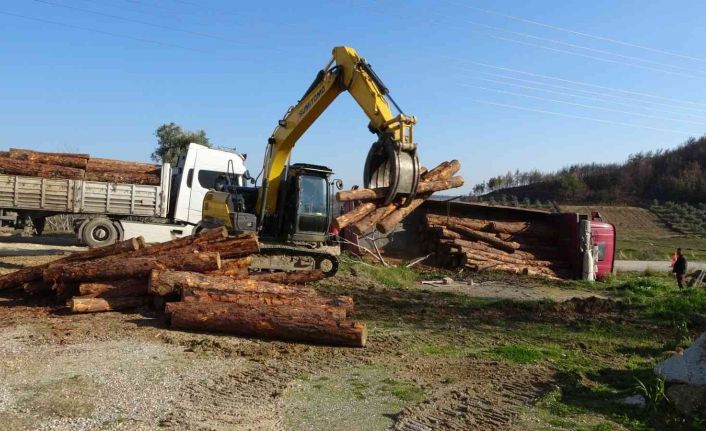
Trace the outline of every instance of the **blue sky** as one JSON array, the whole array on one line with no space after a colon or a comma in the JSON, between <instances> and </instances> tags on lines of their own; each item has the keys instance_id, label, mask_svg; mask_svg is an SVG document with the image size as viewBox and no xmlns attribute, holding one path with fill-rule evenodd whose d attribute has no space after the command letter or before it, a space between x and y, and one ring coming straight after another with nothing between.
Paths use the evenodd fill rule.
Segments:
<instances>
[{"instance_id":1,"label":"blue sky","mask_svg":"<svg viewBox=\"0 0 706 431\"><path fill-rule=\"evenodd\" d=\"M706 3L690 1L533 1L503 0L491 2L454 0L424 1L239 2L208 0L0 0L0 101L1 147L19 147L50 151L81 151L97 156L146 161L155 146L154 130L162 123L173 121L188 129L205 129L214 144L247 152L250 172L259 172L265 143L283 112L297 101L337 44L353 46L373 65L405 112L418 116L416 135L422 164L431 167L446 159L459 158L467 185L463 190L488 177L517 169L555 170L572 163L623 161L630 153L671 147L706 131L706 101L701 102L706 78L706 27L702 24ZM361 182L364 158L374 138L367 130L367 119L349 96L343 94L298 143L292 159L331 166L348 185ZM588 37L557 28L611 39Z\"/></svg>"}]
</instances>

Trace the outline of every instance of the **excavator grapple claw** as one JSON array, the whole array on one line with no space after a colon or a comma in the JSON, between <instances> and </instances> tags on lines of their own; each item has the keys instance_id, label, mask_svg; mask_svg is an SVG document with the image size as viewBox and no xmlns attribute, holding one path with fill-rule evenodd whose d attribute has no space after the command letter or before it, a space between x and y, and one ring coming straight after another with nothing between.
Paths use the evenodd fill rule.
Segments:
<instances>
[{"instance_id":1,"label":"excavator grapple claw","mask_svg":"<svg viewBox=\"0 0 706 431\"><path fill-rule=\"evenodd\" d=\"M416 146L406 149L400 148L399 144L391 139L378 141L373 144L367 156L364 171L364 188L387 188L388 192L384 200L385 205L398 200L404 206L410 203L415 197L420 175L420 168L416 150Z\"/></svg>"}]
</instances>

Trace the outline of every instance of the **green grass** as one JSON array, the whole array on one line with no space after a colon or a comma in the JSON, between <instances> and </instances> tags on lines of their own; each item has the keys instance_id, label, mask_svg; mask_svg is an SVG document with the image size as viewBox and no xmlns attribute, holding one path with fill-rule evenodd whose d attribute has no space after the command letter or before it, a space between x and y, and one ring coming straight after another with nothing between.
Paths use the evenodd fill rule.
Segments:
<instances>
[{"instance_id":1,"label":"green grass","mask_svg":"<svg viewBox=\"0 0 706 431\"><path fill-rule=\"evenodd\" d=\"M501 359L520 364L530 364L538 362L542 360L557 358L561 356L562 352L560 348L554 347L527 345L508 345L494 348L485 354L496 359Z\"/></svg>"},{"instance_id":2,"label":"green grass","mask_svg":"<svg viewBox=\"0 0 706 431\"><path fill-rule=\"evenodd\" d=\"M382 380L383 386L382 390L387 391L397 398L403 401L416 402L424 399L424 391L419 387L409 382L401 381L390 378Z\"/></svg>"}]
</instances>

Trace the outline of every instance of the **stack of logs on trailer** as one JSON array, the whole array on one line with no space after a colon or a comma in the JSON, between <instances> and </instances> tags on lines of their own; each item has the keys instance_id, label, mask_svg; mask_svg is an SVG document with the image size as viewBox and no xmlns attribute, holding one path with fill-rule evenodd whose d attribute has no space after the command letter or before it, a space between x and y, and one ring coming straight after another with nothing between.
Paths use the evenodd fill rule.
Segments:
<instances>
[{"instance_id":1,"label":"stack of logs on trailer","mask_svg":"<svg viewBox=\"0 0 706 431\"><path fill-rule=\"evenodd\" d=\"M424 219L420 227L421 241L437 265L452 268L464 267L476 271L484 271L488 270L541 276L553 278L571 278L572 274L567 256L562 252L561 239L556 237L554 229L544 221L499 221L475 218L429 214L424 214Z\"/></svg>"},{"instance_id":2,"label":"stack of logs on trailer","mask_svg":"<svg viewBox=\"0 0 706 431\"><path fill-rule=\"evenodd\" d=\"M11 148L6 152L0 152L0 173L12 175L28 176L57 179L69 179L119 183L128 183L144 185L160 185L161 167L154 164L124 161L91 157L87 154L57 153L50 153Z\"/></svg>"},{"instance_id":3,"label":"stack of logs on trailer","mask_svg":"<svg viewBox=\"0 0 706 431\"><path fill-rule=\"evenodd\" d=\"M108 246L76 253L46 264L27 268L0 276L0 290L21 289L28 295L54 295L75 313L87 313L128 309L152 304L166 313L167 320L173 328L231 333L239 335L359 347L366 345L367 334L365 324L347 320L353 315L353 300L349 297L324 298L312 289L300 285L325 277L321 271L304 271L292 273L248 273L253 254L260 251L256 235L249 234L229 237L224 227L202 231L196 235L146 247L142 238L134 238Z\"/></svg>"},{"instance_id":4,"label":"stack of logs on trailer","mask_svg":"<svg viewBox=\"0 0 706 431\"><path fill-rule=\"evenodd\" d=\"M460 169L460 161L452 160L441 164L430 171L422 170L415 197L412 201L405 205L400 202L393 202L387 205L382 205L382 200L388 193L388 188L366 189L357 189L338 192L335 197L339 202L356 201L361 202L354 209L334 219L332 225L339 230L348 227L357 235L363 235L375 229L384 234L392 232L398 224L408 216L435 192L460 187L465 183L461 176L454 176Z\"/></svg>"}]
</instances>

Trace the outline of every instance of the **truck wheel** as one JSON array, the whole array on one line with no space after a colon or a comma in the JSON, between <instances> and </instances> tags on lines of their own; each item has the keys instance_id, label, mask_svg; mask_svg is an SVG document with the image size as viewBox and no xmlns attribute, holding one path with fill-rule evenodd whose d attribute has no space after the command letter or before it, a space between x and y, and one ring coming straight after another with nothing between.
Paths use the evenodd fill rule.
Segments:
<instances>
[{"instance_id":1,"label":"truck wheel","mask_svg":"<svg viewBox=\"0 0 706 431\"><path fill-rule=\"evenodd\" d=\"M109 220L105 218L95 218L88 221L83 227L81 236L84 243L91 247L100 247L110 245L116 242L118 238L118 232L114 224Z\"/></svg>"},{"instance_id":2,"label":"truck wheel","mask_svg":"<svg viewBox=\"0 0 706 431\"><path fill-rule=\"evenodd\" d=\"M321 256L316 259L315 267L323 272L326 277L330 277L336 274L338 267L338 259L334 256Z\"/></svg>"}]
</instances>

